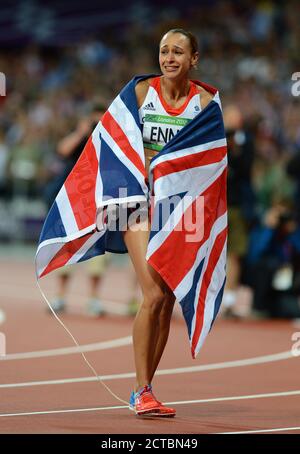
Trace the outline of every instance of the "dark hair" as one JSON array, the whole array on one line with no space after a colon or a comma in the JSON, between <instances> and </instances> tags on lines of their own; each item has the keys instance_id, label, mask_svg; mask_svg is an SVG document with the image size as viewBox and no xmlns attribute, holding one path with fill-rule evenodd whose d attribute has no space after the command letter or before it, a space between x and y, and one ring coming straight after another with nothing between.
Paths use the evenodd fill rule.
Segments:
<instances>
[{"instance_id":1,"label":"dark hair","mask_svg":"<svg viewBox=\"0 0 300 454\"><path fill-rule=\"evenodd\" d=\"M198 43L196 37L189 31L185 30L181 28L175 28L167 31L164 35L164 36L169 33L179 33L187 37L189 40L192 53L193 54L197 52L198 52Z\"/></svg>"}]
</instances>

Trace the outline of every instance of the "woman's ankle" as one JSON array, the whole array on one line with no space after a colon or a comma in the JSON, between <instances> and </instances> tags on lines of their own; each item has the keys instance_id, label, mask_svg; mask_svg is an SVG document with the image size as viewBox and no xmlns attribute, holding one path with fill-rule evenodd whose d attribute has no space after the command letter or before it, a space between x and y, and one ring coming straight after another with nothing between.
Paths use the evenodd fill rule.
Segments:
<instances>
[{"instance_id":1,"label":"woman's ankle","mask_svg":"<svg viewBox=\"0 0 300 454\"><path fill-rule=\"evenodd\" d=\"M135 387L134 388L134 392L136 393L140 391L146 387L149 386L151 387L151 384L147 382L143 382L139 383L136 383Z\"/></svg>"}]
</instances>

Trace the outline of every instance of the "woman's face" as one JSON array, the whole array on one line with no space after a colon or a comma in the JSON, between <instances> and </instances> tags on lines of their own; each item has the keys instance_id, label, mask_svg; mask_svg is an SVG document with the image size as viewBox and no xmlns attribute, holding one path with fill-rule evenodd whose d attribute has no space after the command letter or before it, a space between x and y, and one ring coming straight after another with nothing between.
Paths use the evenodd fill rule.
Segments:
<instances>
[{"instance_id":1,"label":"woman's face","mask_svg":"<svg viewBox=\"0 0 300 454\"><path fill-rule=\"evenodd\" d=\"M159 62L162 73L165 77L174 79L177 78L182 78L182 76L186 76L193 65L195 65L198 59L198 53L192 54L189 38L180 33L168 33L161 39L159 54Z\"/></svg>"}]
</instances>

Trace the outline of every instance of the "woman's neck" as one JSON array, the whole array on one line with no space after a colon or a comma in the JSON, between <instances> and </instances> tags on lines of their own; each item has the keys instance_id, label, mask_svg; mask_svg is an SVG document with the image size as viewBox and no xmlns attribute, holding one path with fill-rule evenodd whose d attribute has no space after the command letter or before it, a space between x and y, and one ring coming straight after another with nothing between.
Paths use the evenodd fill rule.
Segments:
<instances>
[{"instance_id":1,"label":"woman's neck","mask_svg":"<svg viewBox=\"0 0 300 454\"><path fill-rule=\"evenodd\" d=\"M188 96L190 88L190 83L189 79L185 78L180 80L173 80L167 79L162 76L161 79L161 90L164 98L170 101L172 101L176 103L178 101L182 98Z\"/></svg>"}]
</instances>

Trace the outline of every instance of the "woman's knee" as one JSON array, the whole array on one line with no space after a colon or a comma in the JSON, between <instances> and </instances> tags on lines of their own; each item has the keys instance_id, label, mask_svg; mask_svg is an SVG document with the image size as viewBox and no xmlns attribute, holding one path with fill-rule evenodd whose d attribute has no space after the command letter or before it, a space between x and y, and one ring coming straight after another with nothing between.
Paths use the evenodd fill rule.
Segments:
<instances>
[{"instance_id":1,"label":"woman's knee","mask_svg":"<svg viewBox=\"0 0 300 454\"><path fill-rule=\"evenodd\" d=\"M152 288L147 289L144 293L144 298L143 307L151 312L152 315L158 316L160 313L163 307L165 299L165 294L163 289L158 286L152 286Z\"/></svg>"}]
</instances>

